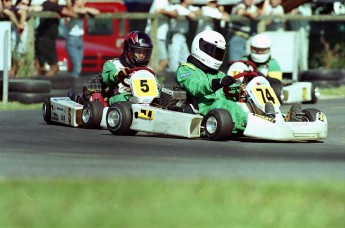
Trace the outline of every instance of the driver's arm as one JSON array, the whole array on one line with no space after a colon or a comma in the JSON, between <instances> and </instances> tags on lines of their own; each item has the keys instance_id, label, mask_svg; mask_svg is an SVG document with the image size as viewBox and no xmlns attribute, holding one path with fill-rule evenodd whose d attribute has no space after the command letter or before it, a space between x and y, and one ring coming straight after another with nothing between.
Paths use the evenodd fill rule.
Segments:
<instances>
[{"instance_id":1,"label":"driver's arm","mask_svg":"<svg viewBox=\"0 0 345 228\"><path fill-rule=\"evenodd\" d=\"M102 78L104 83L105 83L109 86L114 86L119 84L119 82L116 77L116 76L120 70L116 68L115 64L112 63L110 59L109 61L105 62L103 66L102 73Z\"/></svg>"}]
</instances>

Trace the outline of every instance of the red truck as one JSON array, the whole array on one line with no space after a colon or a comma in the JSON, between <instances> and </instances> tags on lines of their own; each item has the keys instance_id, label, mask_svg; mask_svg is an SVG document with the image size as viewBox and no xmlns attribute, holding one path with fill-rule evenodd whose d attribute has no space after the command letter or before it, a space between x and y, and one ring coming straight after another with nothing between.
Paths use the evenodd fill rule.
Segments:
<instances>
[{"instance_id":1,"label":"red truck","mask_svg":"<svg viewBox=\"0 0 345 228\"><path fill-rule=\"evenodd\" d=\"M99 18L93 18L89 17L84 19L84 56L82 64L82 73L90 73L101 72L104 62L115 57L119 57L122 51L122 46L125 35L129 32L129 23L127 19ZM128 11L124 2L120 0L107 1L107 0L102 1L92 0L94 1L87 0L86 6L99 9L101 13L124 13ZM65 39L59 38L56 42L57 53L59 64L59 70L63 72L71 71L72 67L71 63L66 52Z\"/></svg>"}]
</instances>

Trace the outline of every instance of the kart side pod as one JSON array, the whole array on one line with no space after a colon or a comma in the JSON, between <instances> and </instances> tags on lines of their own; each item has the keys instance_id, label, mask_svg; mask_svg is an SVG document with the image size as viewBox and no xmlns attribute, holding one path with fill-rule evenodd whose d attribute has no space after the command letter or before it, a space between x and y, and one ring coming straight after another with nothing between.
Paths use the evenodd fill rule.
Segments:
<instances>
[{"instance_id":1,"label":"kart side pod","mask_svg":"<svg viewBox=\"0 0 345 228\"><path fill-rule=\"evenodd\" d=\"M133 130L145 132L162 134L167 135L177 136L181 137L194 138L200 137L200 132L201 124L203 117L199 115L177 112L150 106L144 106L141 104L132 104L133 115L133 119L132 124L130 128Z\"/></svg>"}]
</instances>

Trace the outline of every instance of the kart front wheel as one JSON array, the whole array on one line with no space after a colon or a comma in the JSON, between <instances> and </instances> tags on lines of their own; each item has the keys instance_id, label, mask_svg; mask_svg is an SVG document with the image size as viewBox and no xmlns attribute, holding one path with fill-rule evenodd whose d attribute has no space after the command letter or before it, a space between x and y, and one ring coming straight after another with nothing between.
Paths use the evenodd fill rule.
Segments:
<instances>
[{"instance_id":1,"label":"kart front wheel","mask_svg":"<svg viewBox=\"0 0 345 228\"><path fill-rule=\"evenodd\" d=\"M207 113L203 120L203 124L207 137L211 140L217 141L221 140L225 140L231 137L234 125L233 120L231 115L227 110L223 109L214 109Z\"/></svg>"},{"instance_id":2,"label":"kart front wheel","mask_svg":"<svg viewBox=\"0 0 345 228\"><path fill-rule=\"evenodd\" d=\"M97 101L90 101L85 104L82 111L82 117L83 127L89 129L95 129L100 128L100 125L103 113L104 106L99 102Z\"/></svg>"},{"instance_id":3,"label":"kart front wheel","mask_svg":"<svg viewBox=\"0 0 345 228\"><path fill-rule=\"evenodd\" d=\"M316 120L317 113L321 112L320 110L313 108L308 108L310 109L306 109L302 110L302 111L304 115L302 118L302 121L305 122L315 122Z\"/></svg>"},{"instance_id":4,"label":"kart front wheel","mask_svg":"<svg viewBox=\"0 0 345 228\"><path fill-rule=\"evenodd\" d=\"M130 129L130 127L132 123L132 112L131 103L129 102L123 101L121 102L117 102L111 105L108 110L106 116L106 121L107 127L110 132L115 135L134 135L138 132Z\"/></svg>"},{"instance_id":5,"label":"kart front wheel","mask_svg":"<svg viewBox=\"0 0 345 228\"><path fill-rule=\"evenodd\" d=\"M51 115L51 106L50 97L46 97L43 104L42 109L43 113L43 117L46 123L51 124L52 124Z\"/></svg>"}]
</instances>

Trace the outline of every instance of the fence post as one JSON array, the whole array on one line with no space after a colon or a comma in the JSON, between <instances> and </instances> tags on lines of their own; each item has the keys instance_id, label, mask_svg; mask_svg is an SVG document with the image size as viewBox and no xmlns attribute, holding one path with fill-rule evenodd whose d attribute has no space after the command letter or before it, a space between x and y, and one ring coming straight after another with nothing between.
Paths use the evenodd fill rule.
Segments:
<instances>
[{"instance_id":1,"label":"fence post","mask_svg":"<svg viewBox=\"0 0 345 228\"><path fill-rule=\"evenodd\" d=\"M151 27L150 36L152 40L153 44L155 44L153 48L153 51L151 59L150 64L155 72L158 70L159 64L159 54L158 45L157 33L158 23L159 19L156 17L152 18L151 19Z\"/></svg>"},{"instance_id":2,"label":"fence post","mask_svg":"<svg viewBox=\"0 0 345 228\"><path fill-rule=\"evenodd\" d=\"M11 22L1 22L2 31L4 32L3 41L3 64L2 68L3 72L3 94L2 99L4 107L6 107L8 102L8 84L9 78L8 80L9 67L11 64L11 50L9 50L11 46L10 34L11 28Z\"/></svg>"}]
</instances>

